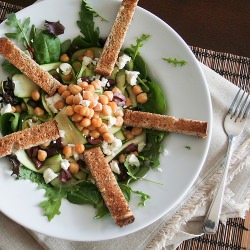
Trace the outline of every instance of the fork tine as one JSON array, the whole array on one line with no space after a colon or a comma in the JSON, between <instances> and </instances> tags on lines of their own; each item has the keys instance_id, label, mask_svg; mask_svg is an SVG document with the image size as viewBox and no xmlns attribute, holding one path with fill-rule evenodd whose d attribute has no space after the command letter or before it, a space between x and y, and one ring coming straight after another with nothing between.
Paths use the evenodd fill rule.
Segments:
<instances>
[{"instance_id":1,"label":"fork tine","mask_svg":"<svg viewBox=\"0 0 250 250\"><path fill-rule=\"evenodd\" d=\"M233 109L236 102L240 93L241 89L242 88L240 88L237 93L232 102L228 111L229 114L232 114L233 117Z\"/></svg>"},{"instance_id":2,"label":"fork tine","mask_svg":"<svg viewBox=\"0 0 250 250\"><path fill-rule=\"evenodd\" d=\"M249 102L243 114L243 115L242 119L246 119L248 115L250 108L250 100ZM248 99L249 96L249 92L247 97Z\"/></svg>"},{"instance_id":3,"label":"fork tine","mask_svg":"<svg viewBox=\"0 0 250 250\"><path fill-rule=\"evenodd\" d=\"M248 109L247 105L248 107L247 103L249 95L249 93L247 93L244 89L244 91L239 103L238 102L237 109L236 109L238 113L238 114L236 118L236 120L239 118L241 118L241 121L244 117L244 114L247 114L247 109ZM244 95L247 94L245 99L243 100ZM243 101L243 102L242 104L242 99ZM235 112L236 114L236 110Z\"/></svg>"}]
</instances>

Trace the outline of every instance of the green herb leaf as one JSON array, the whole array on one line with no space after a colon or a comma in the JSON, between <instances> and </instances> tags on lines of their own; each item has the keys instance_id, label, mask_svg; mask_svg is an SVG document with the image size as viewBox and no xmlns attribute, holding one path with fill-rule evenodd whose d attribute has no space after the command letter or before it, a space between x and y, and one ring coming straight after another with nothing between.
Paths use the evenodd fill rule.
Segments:
<instances>
[{"instance_id":1,"label":"green herb leaf","mask_svg":"<svg viewBox=\"0 0 250 250\"><path fill-rule=\"evenodd\" d=\"M2 67L4 71L6 71L7 74L11 76L15 74L19 74L22 72L18 69L12 64L7 60L4 60L3 64L2 62Z\"/></svg>"},{"instance_id":2,"label":"green herb leaf","mask_svg":"<svg viewBox=\"0 0 250 250\"><path fill-rule=\"evenodd\" d=\"M149 39L150 35L146 34L142 34L141 37L137 38L136 41L136 45L131 44L131 48L133 52L132 59L135 60L135 58L139 55L140 55L139 49L143 46L143 42Z\"/></svg>"},{"instance_id":3,"label":"green herb leaf","mask_svg":"<svg viewBox=\"0 0 250 250\"><path fill-rule=\"evenodd\" d=\"M52 36L54 35L49 34L44 31L42 31L36 35L34 39L33 45L34 49L34 56L38 64L43 64L55 62L58 62L60 58L61 46L61 44L59 38Z\"/></svg>"},{"instance_id":4,"label":"green herb leaf","mask_svg":"<svg viewBox=\"0 0 250 250\"><path fill-rule=\"evenodd\" d=\"M164 60L168 62L169 63L175 64L173 65L175 66L183 66L187 64L187 61L183 60L179 60L175 58L174 59L169 57L170 58L161 58Z\"/></svg>"},{"instance_id":5,"label":"green herb leaf","mask_svg":"<svg viewBox=\"0 0 250 250\"><path fill-rule=\"evenodd\" d=\"M79 12L80 18L79 22L78 20L77 23L78 27L80 28L80 32L82 33L84 37L82 38L83 46L81 47L92 47L96 46L98 47L100 46L99 39L100 32L98 27L96 28L95 29L94 17L96 14L96 12L87 4L85 0L82 0L81 9L80 14Z\"/></svg>"},{"instance_id":6,"label":"green herb leaf","mask_svg":"<svg viewBox=\"0 0 250 250\"><path fill-rule=\"evenodd\" d=\"M86 5L85 6L86 9L93 13L94 17L98 17L101 18L102 22L103 21L109 22L105 19L98 13L84 0L82 1L85 2Z\"/></svg>"},{"instance_id":7,"label":"green herb leaf","mask_svg":"<svg viewBox=\"0 0 250 250\"><path fill-rule=\"evenodd\" d=\"M29 45L29 41L27 33L28 33L30 26L30 18L26 18L23 23L19 20L16 17L15 13L11 13L6 15L7 19L6 24L7 25L11 27L16 28L16 32L8 33L5 34L7 38L15 39L18 41L23 41L25 47L26 49Z\"/></svg>"},{"instance_id":8,"label":"green herb leaf","mask_svg":"<svg viewBox=\"0 0 250 250\"><path fill-rule=\"evenodd\" d=\"M130 200L131 194L132 193L136 194L140 196L140 203L139 201L138 206L145 206L145 202L149 199L152 198L147 194L137 190L133 190L129 185L124 184L120 184L120 187L124 195L128 202Z\"/></svg>"}]
</instances>

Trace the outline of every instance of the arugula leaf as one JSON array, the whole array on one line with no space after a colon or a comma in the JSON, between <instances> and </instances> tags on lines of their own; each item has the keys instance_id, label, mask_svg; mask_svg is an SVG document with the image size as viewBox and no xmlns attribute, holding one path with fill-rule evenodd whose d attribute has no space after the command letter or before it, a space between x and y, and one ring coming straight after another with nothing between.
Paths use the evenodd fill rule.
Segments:
<instances>
[{"instance_id":1,"label":"arugula leaf","mask_svg":"<svg viewBox=\"0 0 250 250\"><path fill-rule=\"evenodd\" d=\"M30 41L28 37L28 32L30 28L30 18L27 18L22 22L16 18L16 17L15 13L11 13L6 15L7 19L5 23L7 25L16 29L16 32L6 33L5 32L6 37L13 39L15 39L18 41L22 41L24 45L24 47L28 50L31 57L33 57L33 51L31 46Z\"/></svg>"},{"instance_id":2,"label":"arugula leaf","mask_svg":"<svg viewBox=\"0 0 250 250\"><path fill-rule=\"evenodd\" d=\"M131 44L131 50L133 51L132 60L136 60L134 59L139 55L140 55L139 49L143 46L143 42L149 39L150 35L146 34L142 34L141 37L137 38L136 41L136 45Z\"/></svg>"},{"instance_id":3,"label":"arugula leaf","mask_svg":"<svg viewBox=\"0 0 250 250\"><path fill-rule=\"evenodd\" d=\"M133 190L129 185L123 184L121 184L119 185L127 201L130 201L131 193L132 193L136 194L140 196L140 203L139 201L138 206L145 206L145 202L149 199L152 198L147 194L137 190Z\"/></svg>"},{"instance_id":4,"label":"arugula leaf","mask_svg":"<svg viewBox=\"0 0 250 250\"><path fill-rule=\"evenodd\" d=\"M164 60L168 62L169 63L175 64L174 65L175 67L179 65L179 66L183 66L187 64L187 61L183 60L178 60L177 58L173 58L175 59L168 57L170 58L161 58Z\"/></svg>"},{"instance_id":5,"label":"arugula leaf","mask_svg":"<svg viewBox=\"0 0 250 250\"><path fill-rule=\"evenodd\" d=\"M43 189L45 190L45 194L46 200L45 200L39 204L42 209L43 207L44 213L44 215L47 216L49 221L53 219L55 215L59 215L60 213L60 209L62 198L65 198L67 194L67 189L58 188L58 189L49 185L45 184L42 174L34 172L24 167L21 167L18 179L29 180L32 182L37 184L39 189Z\"/></svg>"},{"instance_id":6,"label":"arugula leaf","mask_svg":"<svg viewBox=\"0 0 250 250\"><path fill-rule=\"evenodd\" d=\"M98 13L84 0L82 1L84 1L86 5L85 4L85 8L94 14L94 17L98 17L101 18L102 22L103 21L109 22L105 19Z\"/></svg>"},{"instance_id":7,"label":"arugula leaf","mask_svg":"<svg viewBox=\"0 0 250 250\"><path fill-rule=\"evenodd\" d=\"M99 40L100 30L99 32L99 27L95 28L94 17L96 14L96 12L87 4L85 0L82 0L81 9L80 14L79 12L80 18L80 19L78 22L77 20L77 24L80 29L80 31L83 35L83 37L79 36L81 37L81 41L83 44L82 48L83 47L92 47L96 46L99 47L100 45Z\"/></svg>"}]
</instances>

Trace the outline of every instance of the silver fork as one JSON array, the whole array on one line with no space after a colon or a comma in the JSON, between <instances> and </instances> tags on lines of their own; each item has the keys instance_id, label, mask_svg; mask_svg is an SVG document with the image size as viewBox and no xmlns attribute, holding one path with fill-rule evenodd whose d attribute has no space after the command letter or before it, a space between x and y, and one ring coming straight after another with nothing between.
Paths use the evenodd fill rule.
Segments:
<instances>
[{"instance_id":1,"label":"silver fork","mask_svg":"<svg viewBox=\"0 0 250 250\"><path fill-rule=\"evenodd\" d=\"M249 94L244 89L244 91L240 88L235 97L232 103L224 120L224 129L228 136L228 146L225 167L223 175L213 199L203 224L203 232L209 234L216 233L219 221L222 205L224 191L227 178L228 171L233 150L233 143L236 137L240 135L242 132L246 123L247 118L250 107Z\"/></svg>"}]
</instances>

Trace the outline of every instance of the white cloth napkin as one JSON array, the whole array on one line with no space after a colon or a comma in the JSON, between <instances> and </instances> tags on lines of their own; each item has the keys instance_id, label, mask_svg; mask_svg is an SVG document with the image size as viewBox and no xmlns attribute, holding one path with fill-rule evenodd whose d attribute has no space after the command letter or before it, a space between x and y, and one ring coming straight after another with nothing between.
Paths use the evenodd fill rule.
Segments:
<instances>
[{"instance_id":1,"label":"white cloth napkin","mask_svg":"<svg viewBox=\"0 0 250 250\"><path fill-rule=\"evenodd\" d=\"M210 149L204 167L197 180L182 202L165 216L148 227L130 235L116 239L97 242L73 242L49 237L26 229L18 225L0 213L0 249L7 250L52 249L69 250L78 249L82 250L99 249L105 250L148 249L162 249L163 246L167 249L174 249L184 240L198 236L202 234L201 228L205 213L211 201L211 196L220 178L220 174L223 170L223 166L227 143L227 138L223 128L223 118L227 111L230 104L238 89L237 87L216 73L205 65L201 64L201 66L208 83L213 105L213 131ZM240 217L244 218L245 212L250 206L250 132L249 119L245 129L240 139L236 141L236 145L229 174L228 183L225 193L223 208L221 218L224 223L227 218Z\"/></svg>"}]
</instances>

